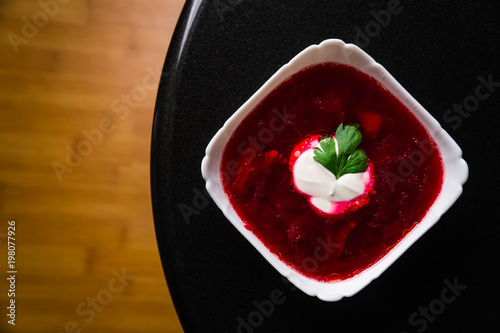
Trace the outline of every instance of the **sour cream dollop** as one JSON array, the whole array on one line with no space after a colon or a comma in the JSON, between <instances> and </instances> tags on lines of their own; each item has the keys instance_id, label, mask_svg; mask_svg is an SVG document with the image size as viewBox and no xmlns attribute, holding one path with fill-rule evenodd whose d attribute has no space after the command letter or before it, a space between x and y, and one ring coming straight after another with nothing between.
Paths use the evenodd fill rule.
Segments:
<instances>
[{"instance_id":1,"label":"sour cream dollop","mask_svg":"<svg viewBox=\"0 0 500 333\"><path fill-rule=\"evenodd\" d=\"M308 197L309 203L322 212L328 214L338 214L344 211L348 208L357 208L367 202L367 196L372 187L373 178L370 163L367 171L360 173L346 174L337 179L335 175L318 162L314 160L314 148L319 146L319 136L314 136L300 143L293 151L291 159L291 169L293 176L293 182L297 191Z\"/></svg>"}]
</instances>

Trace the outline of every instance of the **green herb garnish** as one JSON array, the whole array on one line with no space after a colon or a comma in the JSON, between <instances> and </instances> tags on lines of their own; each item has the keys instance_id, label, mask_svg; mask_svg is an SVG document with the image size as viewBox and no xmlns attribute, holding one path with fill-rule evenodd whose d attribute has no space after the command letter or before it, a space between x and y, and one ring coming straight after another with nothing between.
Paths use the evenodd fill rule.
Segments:
<instances>
[{"instance_id":1,"label":"green herb garnish","mask_svg":"<svg viewBox=\"0 0 500 333\"><path fill-rule=\"evenodd\" d=\"M314 150L314 160L318 162L334 174L337 179L346 174L351 173L358 173L366 171L368 164L367 157L363 151L357 148L361 142L362 136L358 129L358 126L352 126L340 124L336 131L335 136L338 147L338 151L337 153L335 141L332 137L329 137L320 141L320 147L316 147Z\"/></svg>"}]
</instances>

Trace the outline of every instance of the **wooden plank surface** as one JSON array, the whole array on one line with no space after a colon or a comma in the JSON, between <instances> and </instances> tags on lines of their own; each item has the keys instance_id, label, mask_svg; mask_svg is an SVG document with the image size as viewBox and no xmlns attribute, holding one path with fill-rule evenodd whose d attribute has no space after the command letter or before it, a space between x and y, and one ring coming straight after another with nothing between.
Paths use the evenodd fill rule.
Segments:
<instances>
[{"instance_id":1,"label":"wooden plank surface","mask_svg":"<svg viewBox=\"0 0 500 333\"><path fill-rule=\"evenodd\" d=\"M157 250L151 209L149 175L149 154L154 105L161 67L184 0L3 0L0 5L0 301L0 332L182 332L166 286ZM15 219L16 273L15 293L16 315L15 326L8 324L6 307L9 303L7 276L7 223Z\"/></svg>"}]
</instances>

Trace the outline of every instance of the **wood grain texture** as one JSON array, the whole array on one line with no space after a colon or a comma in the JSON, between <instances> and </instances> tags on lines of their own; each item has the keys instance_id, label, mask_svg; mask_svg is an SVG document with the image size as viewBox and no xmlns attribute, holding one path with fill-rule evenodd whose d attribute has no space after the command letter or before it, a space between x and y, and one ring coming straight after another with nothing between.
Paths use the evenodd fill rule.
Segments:
<instances>
[{"instance_id":1,"label":"wood grain texture","mask_svg":"<svg viewBox=\"0 0 500 333\"><path fill-rule=\"evenodd\" d=\"M166 286L157 249L151 208L149 174L150 143L154 107L160 72L173 31L183 5L183 0L5 0L0 3L0 274L0 332L182 332ZM7 294L7 224L9 220L16 220L16 326L8 325L6 316Z\"/></svg>"}]
</instances>

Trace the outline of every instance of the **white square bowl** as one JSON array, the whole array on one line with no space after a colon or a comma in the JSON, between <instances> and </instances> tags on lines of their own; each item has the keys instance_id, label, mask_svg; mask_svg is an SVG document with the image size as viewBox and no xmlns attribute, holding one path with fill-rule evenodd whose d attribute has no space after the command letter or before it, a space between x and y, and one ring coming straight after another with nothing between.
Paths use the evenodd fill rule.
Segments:
<instances>
[{"instance_id":1,"label":"white square bowl","mask_svg":"<svg viewBox=\"0 0 500 333\"><path fill-rule=\"evenodd\" d=\"M462 158L462 152L459 146L430 114L396 81L391 74L355 44L347 44L337 39L328 39L317 45L312 45L301 52L279 70L230 117L209 143L201 168L208 192L227 218L236 228L267 260L272 266L302 291L311 296L316 296L323 301L336 301L346 296L353 296L381 274L430 228L438 221L441 215L447 211L462 193L462 186L468 178L468 166ZM444 170L442 190L420 223L381 259L371 266L353 277L341 281L321 282L303 275L291 268L272 253L252 232L247 229L227 198L224 192L220 175L220 166L225 146L235 130L244 118L272 91L287 78L307 67L324 62L334 62L349 65L373 77L383 85L411 111L423 125L435 141L442 156Z\"/></svg>"}]
</instances>

